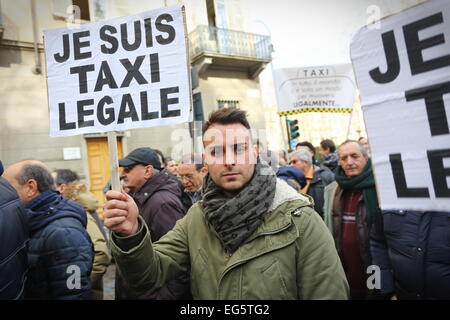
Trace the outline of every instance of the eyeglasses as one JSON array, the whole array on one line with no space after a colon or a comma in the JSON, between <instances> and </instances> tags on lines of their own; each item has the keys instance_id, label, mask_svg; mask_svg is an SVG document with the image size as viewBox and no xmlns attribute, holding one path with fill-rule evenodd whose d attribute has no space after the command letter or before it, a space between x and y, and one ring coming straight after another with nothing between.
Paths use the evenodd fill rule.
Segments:
<instances>
[{"instance_id":1,"label":"eyeglasses","mask_svg":"<svg viewBox=\"0 0 450 320\"><path fill-rule=\"evenodd\" d=\"M123 167L123 168L122 172L124 173L128 173L133 170L133 168L141 164L133 164L135 165L127 166L128 167Z\"/></svg>"},{"instance_id":2,"label":"eyeglasses","mask_svg":"<svg viewBox=\"0 0 450 320\"><path fill-rule=\"evenodd\" d=\"M179 175L180 180L187 179L187 180L191 180L195 177L194 176L193 174L188 174L186 175Z\"/></svg>"}]
</instances>

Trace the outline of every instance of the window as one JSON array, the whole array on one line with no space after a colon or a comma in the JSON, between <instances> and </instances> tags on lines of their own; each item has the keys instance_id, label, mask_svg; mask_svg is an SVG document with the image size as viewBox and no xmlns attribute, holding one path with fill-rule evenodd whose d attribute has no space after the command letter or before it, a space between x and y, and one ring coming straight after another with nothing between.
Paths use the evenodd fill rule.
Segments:
<instances>
[{"instance_id":1,"label":"window","mask_svg":"<svg viewBox=\"0 0 450 320\"><path fill-rule=\"evenodd\" d=\"M196 93L194 94L193 95L193 118L194 122L190 122L189 125L190 134L192 138L194 138L198 136L201 136L202 130L202 125L204 121L204 116L202 102L201 93Z\"/></svg>"},{"instance_id":2,"label":"window","mask_svg":"<svg viewBox=\"0 0 450 320\"><path fill-rule=\"evenodd\" d=\"M218 100L218 107L219 109L226 108L239 108L239 101L237 100Z\"/></svg>"},{"instance_id":3,"label":"window","mask_svg":"<svg viewBox=\"0 0 450 320\"><path fill-rule=\"evenodd\" d=\"M89 2L89 0L72 0L72 5L77 6L80 8L80 18L81 20L90 21Z\"/></svg>"},{"instance_id":4,"label":"window","mask_svg":"<svg viewBox=\"0 0 450 320\"><path fill-rule=\"evenodd\" d=\"M201 93L195 93L194 95L193 93L193 98L194 116L194 121L204 121L204 116L202 102Z\"/></svg>"},{"instance_id":5,"label":"window","mask_svg":"<svg viewBox=\"0 0 450 320\"><path fill-rule=\"evenodd\" d=\"M75 19L78 19L86 21L91 21L90 17L89 0L52 0L53 11L53 15L56 17L66 19L73 15ZM73 10L73 12L70 12L71 5ZM79 8L79 12L77 12L77 7Z\"/></svg>"}]
</instances>

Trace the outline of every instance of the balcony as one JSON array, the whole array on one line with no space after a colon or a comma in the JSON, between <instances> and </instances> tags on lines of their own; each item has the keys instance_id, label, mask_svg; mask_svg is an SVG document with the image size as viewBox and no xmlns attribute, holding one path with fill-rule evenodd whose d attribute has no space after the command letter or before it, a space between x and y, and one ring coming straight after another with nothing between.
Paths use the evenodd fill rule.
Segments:
<instances>
[{"instance_id":1,"label":"balcony","mask_svg":"<svg viewBox=\"0 0 450 320\"><path fill-rule=\"evenodd\" d=\"M255 34L203 25L199 25L196 29L189 34L189 42L191 65L197 67L200 75L205 72L208 68L214 69L242 71L247 72L248 76L254 80L264 68L271 60L272 47L271 40L269 36Z\"/></svg>"}]
</instances>

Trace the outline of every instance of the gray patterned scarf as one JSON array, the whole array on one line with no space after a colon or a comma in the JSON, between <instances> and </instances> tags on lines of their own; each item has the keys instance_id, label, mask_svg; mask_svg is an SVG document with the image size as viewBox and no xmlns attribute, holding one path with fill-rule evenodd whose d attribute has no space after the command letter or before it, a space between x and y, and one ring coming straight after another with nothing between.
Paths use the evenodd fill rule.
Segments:
<instances>
[{"instance_id":1,"label":"gray patterned scarf","mask_svg":"<svg viewBox=\"0 0 450 320\"><path fill-rule=\"evenodd\" d=\"M276 177L273 171L268 164L259 160L255 167L255 171L251 179L237 195L232 198L227 198L223 192L223 189L217 186L207 173L204 181L202 193L203 197L204 214L207 221L213 227L222 243L228 252L235 252L239 247L258 227L262 222L264 217L271 205L275 194ZM260 174L263 173L271 172L271 174Z\"/></svg>"}]
</instances>

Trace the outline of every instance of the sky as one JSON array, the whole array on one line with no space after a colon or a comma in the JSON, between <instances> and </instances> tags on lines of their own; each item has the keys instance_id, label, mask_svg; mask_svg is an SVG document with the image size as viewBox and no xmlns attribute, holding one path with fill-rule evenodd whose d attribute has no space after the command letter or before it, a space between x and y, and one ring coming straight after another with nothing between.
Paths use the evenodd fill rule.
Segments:
<instances>
[{"instance_id":1,"label":"sky","mask_svg":"<svg viewBox=\"0 0 450 320\"><path fill-rule=\"evenodd\" d=\"M245 21L247 31L271 35L275 51L273 55L273 64L275 68L311 66L346 63L350 63L349 50L351 39L356 32L377 16L381 17L401 11L401 10L423 1L420 0L276 0L240 0L248 17Z\"/></svg>"},{"instance_id":2,"label":"sky","mask_svg":"<svg viewBox=\"0 0 450 320\"><path fill-rule=\"evenodd\" d=\"M361 28L368 24L401 11L424 1L422 0L240 0L246 15L244 28L249 32L270 35L275 50L272 57L272 61L260 75L261 95L263 107L276 110L277 104L273 79L273 72L281 68L320 66L351 63L350 52L350 44L353 37ZM366 136L362 112L354 112L353 116L349 120L347 115L323 113L305 113L294 117L301 122L314 124L319 122L321 127L333 127L337 130L342 132L342 137L335 139L345 141L347 132L360 136ZM273 131L272 136L278 136L278 141L272 141L269 147L276 149L281 144L282 129L276 115L269 119L265 119ZM317 144L322 138L313 136L318 129L305 129L308 134L302 138ZM328 131L322 134L331 134Z\"/></svg>"}]
</instances>

